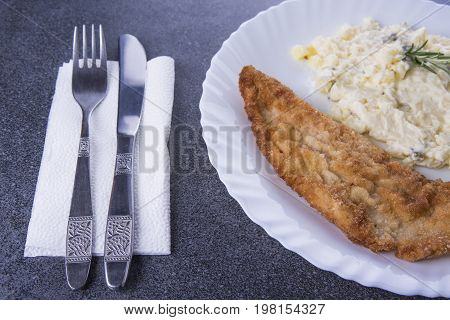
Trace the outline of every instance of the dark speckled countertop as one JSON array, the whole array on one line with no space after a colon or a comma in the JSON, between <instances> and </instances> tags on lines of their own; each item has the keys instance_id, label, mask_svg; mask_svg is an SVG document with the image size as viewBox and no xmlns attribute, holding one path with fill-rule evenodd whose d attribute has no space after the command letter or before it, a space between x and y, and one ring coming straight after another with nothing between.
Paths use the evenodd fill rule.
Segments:
<instances>
[{"instance_id":1,"label":"dark speckled countertop","mask_svg":"<svg viewBox=\"0 0 450 320\"><path fill-rule=\"evenodd\" d=\"M2 112L0 119L0 222L1 234L0 261L0 298L5 299L315 299L397 299L403 297L380 289L364 287L355 282L344 280L332 273L320 270L298 255L284 248L248 218L237 203L228 193L208 161L206 147L199 134L194 134L190 144L195 156L187 160L182 158L177 144L170 142L173 167L184 165L191 169L189 175L173 170L171 184L172 254L168 256L147 256L134 258L128 283L125 289L118 291L108 290L105 284L102 260L95 257L87 290L73 292L65 285L64 258L23 258L23 251L44 142L47 121L58 68L62 62L70 60L72 27L84 23L103 23L108 41L108 57L114 61L118 58L116 38L123 33L135 34L146 47L148 56L169 55L176 60L176 79L174 108L172 125L187 125L200 132L200 114L198 106L202 91L201 86L212 57L227 37L244 21L279 1L275 0L246 1L242 0L193 0L171 1L160 0L118 1L30 1L0 0L0 104ZM199 162L205 164L197 170Z\"/></svg>"}]
</instances>

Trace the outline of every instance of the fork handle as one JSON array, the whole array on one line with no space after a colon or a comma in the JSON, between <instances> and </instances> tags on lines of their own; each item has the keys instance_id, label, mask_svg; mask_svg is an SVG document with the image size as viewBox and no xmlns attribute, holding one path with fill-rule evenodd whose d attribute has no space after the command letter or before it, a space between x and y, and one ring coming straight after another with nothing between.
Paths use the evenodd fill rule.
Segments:
<instances>
[{"instance_id":1,"label":"fork handle","mask_svg":"<svg viewBox=\"0 0 450 320\"><path fill-rule=\"evenodd\" d=\"M114 289L121 287L125 284L132 256L134 232L133 223L134 212L133 177L133 166L134 136L129 136L118 134L117 139L117 150L115 172L109 207L105 237L105 243L104 258L106 282L109 288Z\"/></svg>"},{"instance_id":2,"label":"fork handle","mask_svg":"<svg viewBox=\"0 0 450 320\"><path fill-rule=\"evenodd\" d=\"M66 250L65 265L67 281L70 288L74 290L82 288L85 284L87 280L91 263L92 249L93 217L91 196L89 164L90 154L89 129L88 128L88 117L83 117L83 124L79 146L77 163L70 211L67 230L66 243Z\"/></svg>"}]
</instances>

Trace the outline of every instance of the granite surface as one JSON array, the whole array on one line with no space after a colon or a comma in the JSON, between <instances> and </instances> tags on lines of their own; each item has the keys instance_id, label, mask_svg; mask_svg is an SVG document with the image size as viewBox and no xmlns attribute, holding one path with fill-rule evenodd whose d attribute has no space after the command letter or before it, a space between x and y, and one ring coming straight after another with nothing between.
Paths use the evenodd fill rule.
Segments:
<instances>
[{"instance_id":1,"label":"granite surface","mask_svg":"<svg viewBox=\"0 0 450 320\"><path fill-rule=\"evenodd\" d=\"M404 297L376 288L367 288L315 267L298 255L284 248L248 218L237 203L227 192L207 158L206 146L201 138L198 103L202 92L201 85L212 57L227 37L243 22L262 10L280 1L274 0L246 1L242 0L126 1L21 1L1 0L0 5L0 103L2 110L0 121L0 298L5 299L315 299L396 299ZM135 257L126 289L111 292L105 285L102 260L95 257L87 290L73 292L65 285L64 258L23 258L23 252L27 229L45 136L46 126L58 68L62 62L70 60L72 27L84 23L101 23L105 27L109 59L118 59L116 38L123 33L132 33L142 41L150 58L159 55L170 55L176 60L176 78L173 126L187 126L194 129L184 143L190 149L188 158L180 149L176 134L172 134L170 149L172 160L171 195L172 243L173 254L169 256Z\"/></svg>"}]
</instances>

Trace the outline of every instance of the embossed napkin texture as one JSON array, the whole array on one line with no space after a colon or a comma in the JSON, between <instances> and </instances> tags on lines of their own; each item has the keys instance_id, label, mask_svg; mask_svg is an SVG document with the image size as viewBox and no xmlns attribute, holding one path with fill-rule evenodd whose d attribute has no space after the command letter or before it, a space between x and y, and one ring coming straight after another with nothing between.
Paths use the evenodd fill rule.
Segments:
<instances>
[{"instance_id":1,"label":"embossed napkin texture","mask_svg":"<svg viewBox=\"0 0 450 320\"><path fill-rule=\"evenodd\" d=\"M175 74L173 58L168 57L159 57L148 61L143 113L136 143L135 156L135 233L134 254L147 255L161 255L170 254L170 183L169 157L167 144L170 128ZM65 256L66 233L79 146L79 140L81 128L81 110L72 96L71 87L72 63L64 63L59 70L56 87L49 116L45 143L24 253L25 257L46 256ZM116 134L119 81L119 62L108 61L108 92L104 100L93 112L90 124L91 187L94 216L93 255L103 255L106 221L116 159Z\"/></svg>"}]
</instances>

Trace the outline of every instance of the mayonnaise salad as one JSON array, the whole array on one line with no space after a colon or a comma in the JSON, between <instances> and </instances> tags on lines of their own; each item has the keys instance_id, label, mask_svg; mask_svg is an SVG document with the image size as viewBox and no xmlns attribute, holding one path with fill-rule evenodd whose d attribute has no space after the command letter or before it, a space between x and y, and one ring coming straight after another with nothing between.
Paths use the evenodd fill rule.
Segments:
<instances>
[{"instance_id":1,"label":"mayonnaise salad","mask_svg":"<svg viewBox=\"0 0 450 320\"><path fill-rule=\"evenodd\" d=\"M307 62L316 72L314 83L316 88L333 100L331 112L332 117L359 132L364 133L384 143L383 147L394 156L401 159L405 162L435 168L450 166L450 76L444 71L432 72L405 59L405 51L413 44L417 47L428 41L423 50L450 54L450 38L428 34L425 28L414 30L403 24L382 27L373 18L367 18L359 26L344 26L335 37L317 37L308 45L295 46L291 52L296 59Z\"/></svg>"}]
</instances>

